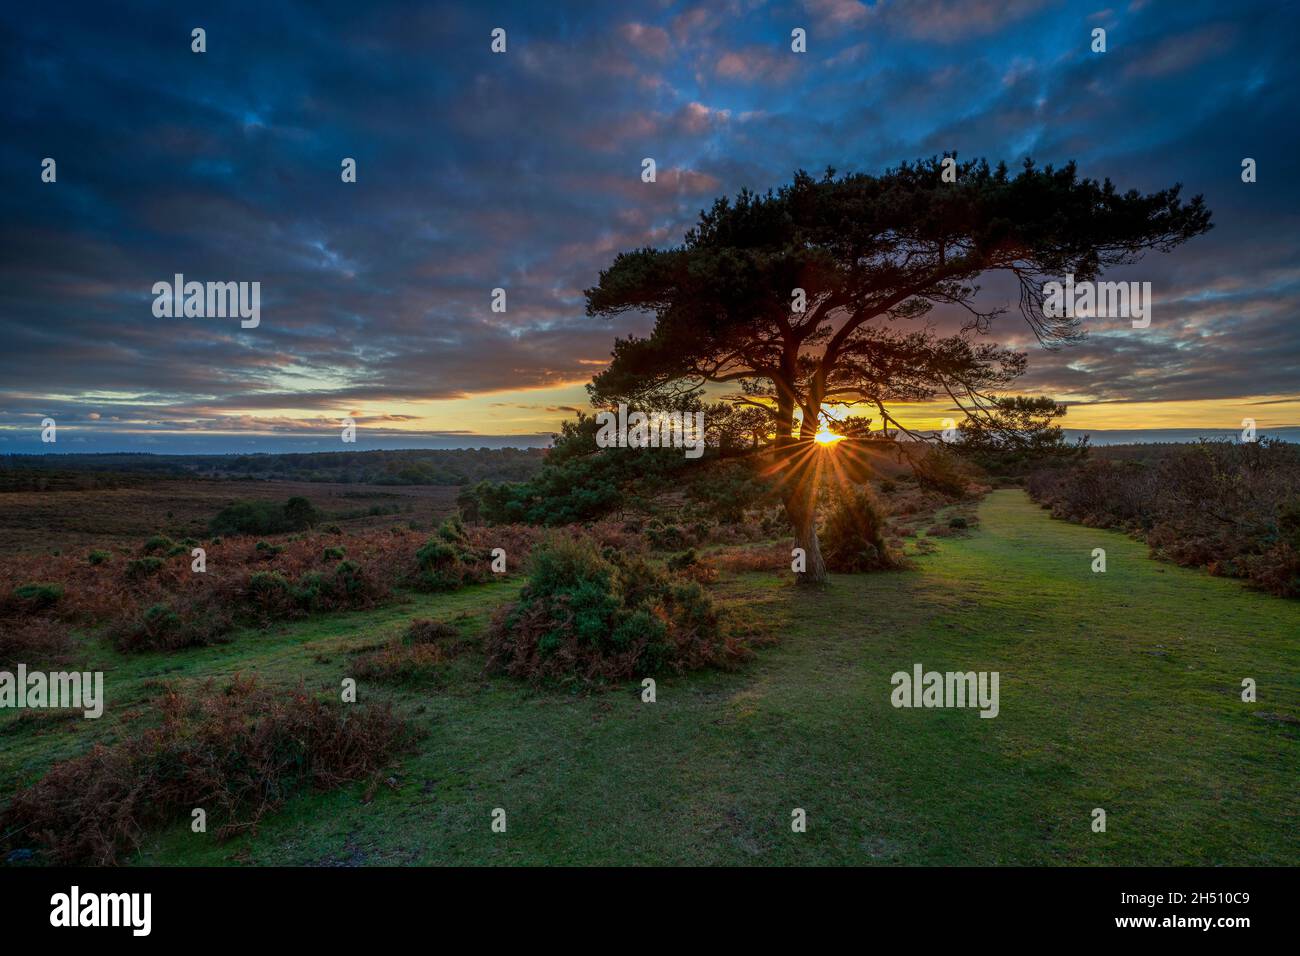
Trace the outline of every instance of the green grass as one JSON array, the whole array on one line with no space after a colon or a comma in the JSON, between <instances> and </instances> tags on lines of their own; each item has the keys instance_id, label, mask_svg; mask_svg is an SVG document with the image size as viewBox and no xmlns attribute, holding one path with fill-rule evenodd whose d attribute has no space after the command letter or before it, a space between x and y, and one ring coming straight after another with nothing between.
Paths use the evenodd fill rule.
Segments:
<instances>
[{"instance_id":1,"label":"green grass","mask_svg":"<svg viewBox=\"0 0 1300 956\"><path fill-rule=\"evenodd\" d=\"M589 696L535 690L480 674L481 657L463 658L437 687L398 690L362 685L361 699L391 699L429 734L367 803L362 785L296 798L252 834L221 845L180 825L147 841L137 861L148 864L483 864L815 864L1298 864L1296 780L1300 778L1300 604L1253 593L1235 582L1149 560L1144 546L1117 534L1053 521L1017 491L998 491L980 506L981 527L967 537L934 539L938 549L904 573L835 577L832 588L802 595L774 573L723 576L721 595L767 620L780 641L739 672L659 678L657 704L643 704L636 684ZM103 720L0 718L0 778L6 791L60 759L145 721L158 681L255 672L263 679L336 694L352 652L398 634L412 616L455 617L473 634L519 586L506 581L368 612L313 619L269 632L247 632L225 647L132 658L97 649L110 697ZM921 662L927 670L1000 671L1000 717L981 720L976 710L906 710L890 706L890 674ZM1258 681L1259 703L1240 701L1242 677ZM1107 574L1090 572L1094 547L1107 549ZM790 832L794 807L808 811L807 833ZM1107 833L1091 832L1092 808L1107 810ZM494 807L507 810L507 833L489 829Z\"/></svg>"}]
</instances>

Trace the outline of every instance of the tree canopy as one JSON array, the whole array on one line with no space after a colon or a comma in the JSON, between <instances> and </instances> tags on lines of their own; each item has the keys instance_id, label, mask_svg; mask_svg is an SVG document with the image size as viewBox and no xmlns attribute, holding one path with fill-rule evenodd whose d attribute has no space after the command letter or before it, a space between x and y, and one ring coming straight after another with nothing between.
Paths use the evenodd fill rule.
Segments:
<instances>
[{"instance_id":1,"label":"tree canopy","mask_svg":"<svg viewBox=\"0 0 1300 956\"><path fill-rule=\"evenodd\" d=\"M827 406L872 405L885 425L899 426L889 404L948 396L972 417L991 407L992 393L1008 386L1025 368L1026 356L977 339L1008 306L980 306L976 281L985 272L1005 272L1018 280L1020 313L1043 345L1053 349L1080 337L1079 320L1044 313L1043 283L1073 273L1076 282L1090 280L1109 267L1136 262L1148 249L1167 251L1212 227L1201 196L1183 201L1179 185L1147 194L1079 176L1075 164L1039 167L1028 159L1015 175L1004 165L935 157L873 174L797 173L791 183L761 195L744 189L733 199L719 197L675 248L622 252L586 294L588 315L607 317L629 311L651 312L656 320L650 335L616 339L611 363L588 387L595 405L694 393L707 383L731 383L736 390L728 399L771 417L779 445L813 438ZM799 540L816 551L815 493L792 467L787 506ZM897 323L923 319L939 303L964 309L967 319L959 334L942 337L926 326L903 329Z\"/></svg>"}]
</instances>

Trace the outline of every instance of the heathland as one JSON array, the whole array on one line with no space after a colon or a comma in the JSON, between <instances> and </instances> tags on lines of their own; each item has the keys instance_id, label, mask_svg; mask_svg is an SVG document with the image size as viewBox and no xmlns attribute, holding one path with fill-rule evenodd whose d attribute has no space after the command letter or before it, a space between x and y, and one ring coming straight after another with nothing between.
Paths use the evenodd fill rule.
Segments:
<instances>
[{"instance_id":1,"label":"heathland","mask_svg":"<svg viewBox=\"0 0 1300 956\"><path fill-rule=\"evenodd\" d=\"M358 707L402 721L411 737L374 767L334 756L329 777L286 788L251 818L221 834L192 832L189 809L135 830L116 859L126 864L484 864L489 863L1295 864L1300 730L1300 604L1191 568L1151 559L1146 545L1120 532L1056 521L1017 487L995 490L974 501L931 500L903 481L875 482L899 567L836 575L813 599L794 599L788 539L779 529L695 540L695 560L677 554L692 530L607 524L587 528L607 553L573 557L623 581L627 551L653 568L673 563L707 585L711 610L734 619L726 639L742 642L727 667L664 669L649 704L636 677L587 684L520 679L487 666L501 645L501 610L540 585L537 576L470 574L427 588L427 529L442 509L354 519L393 527L341 527L329 536L364 576L367 542L392 537L382 554L394 569L389 593L318 612L280 614L271 602L257 623L235 616L220 640L167 650L121 649L79 630L69 660L105 674L110 707L99 722L58 711L0 716L0 803L101 744L120 748L160 725L160 697L212 692L254 676L267 707L311 698L338 706L342 680L358 675ZM917 664L939 671L999 671L1000 714L988 721L973 710L898 710L890 705L890 674ZM296 567L319 542L312 534L241 540L270 575L280 566L290 596L314 571ZM443 530L448 549L485 555L498 534L512 555L539 541L488 527ZM43 851L35 833L8 832L5 851ZM325 729L334 741L387 733L382 725ZM282 744L269 732L239 739L262 758ZM77 812L80 791L55 788L49 791ZM807 812L807 832L791 832L794 809ZM1106 810L1107 832L1093 832L1093 809ZM1241 700L1247 677L1258 686L1256 703ZM1093 572L1095 548L1106 549L1106 572ZM157 765L115 763L102 753L98 769ZM491 827L498 807L506 813L505 833Z\"/></svg>"}]
</instances>

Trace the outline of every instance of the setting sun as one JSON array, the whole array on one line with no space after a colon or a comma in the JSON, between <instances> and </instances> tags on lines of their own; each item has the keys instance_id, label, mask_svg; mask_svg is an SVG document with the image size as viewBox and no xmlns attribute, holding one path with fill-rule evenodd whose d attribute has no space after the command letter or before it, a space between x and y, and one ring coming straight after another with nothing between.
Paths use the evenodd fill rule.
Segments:
<instances>
[{"instance_id":1,"label":"setting sun","mask_svg":"<svg viewBox=\"0 0 1300 956\"><path fill-rule=\"evenodd\" d=\"M824 428L814 436L814 440L818 443L827 446L832 446L842 440L843 436L832 433Z\"/></svg>"}]
</instances>

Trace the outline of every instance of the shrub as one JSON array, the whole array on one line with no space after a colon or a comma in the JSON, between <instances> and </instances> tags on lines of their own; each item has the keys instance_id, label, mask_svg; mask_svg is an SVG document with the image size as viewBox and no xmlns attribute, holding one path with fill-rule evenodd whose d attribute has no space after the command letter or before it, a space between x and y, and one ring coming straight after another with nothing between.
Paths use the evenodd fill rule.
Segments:
<instances>
[{"instance_id":1,"label":"shrub","mask_svg":"<svg viewBox=\"0 0 1300 956\"><path fill-rule=\"evenodd\" d=\"M145 554L164 554L175 547L175 542L167 536L161 535L157 535L148 539L144 544L142 549Z\"/></svg>"},{"instance_id":2,"label":"shrub","mask_svg":"<svg viewBox=\"0 0 1300 956\"><path fill-rule=\"evenodd\" d=\"M293 588L293 602L306 613L312 613L324 609L327 603L329 594L329 583L321 572L308 572L302 576Z\"/></svg>"},{"instance_id":3,"label":"shrub","mask_svg":"<svg viewBox=\"0 0 1300 956\"><path fill-rule=\"evenodd\" d=\"M329 574L313 571L303 575L292 590L292 601L300 611L310 613L321 611L372 606L387 594L387 589L374 579L364 566L352 561L342 559Z\"/></svg>"},{"instance_id":4,"label":"shrub","mask_svg":"<svg viewBox=\"0 0 1300 956\"><path fill-rule=\"evenodd\" d=\"M29 613L51 607L57 603L63 594L63 588L60 584L44 583L30 583L16 587L13 593L15 601L21 609Z\"/></svg>"},{"instance_id":5,"label":"shrub","mask_svg":"<svg viewBox=\"0 0 1300 956\"><path fill-rule=\"evenodd\" d=\"M727 525L735 525L743 522L748 511L760 509L771 503L774 489L770 480L760 476L752 459L741 461L719 461L703 469L697 469L699 476L685 484L684 489L695 510ZM701 539L704 534L696 534Z\"/></svg>"},{"instance_id":6,"label":"shrub","mask_svg":"<svg viewBox=\"0 0 1300 956\"><path fill-rule=\"evenodd\" d=\"M960 457L942 446L931 446L914 456L911 462L913 474L919 486L956 498L965 498L972 477L968 466Z\"/></svg>"},{"instance_id":7,"label":"shrub","mask_svg":"<svg viewBox=\"0 0 1300 956\"><path fill-rule=\"evenodd\" d=\"M522 523L553 526L598 519L627 503L627 490L633 487L648 492L660 487L668 487L695 463L676 449L626 449L617 454L600 454L595 444L595 418L583 415L576 427L571 421L562 423L563 432L547 455L544 469L523 483L482 482L475 486L472 504L467 496L466 506L489 524Z\"/></svg>"},{"instance_id":8,"label":"shrub","mask_svg":"<svg viewBox=\"0 0 1300 956\"><path fill-rule=\"evenodd\" d=\"M670 556L665 562L665 566L671 571L681 571L688 567L697 563L697 557L694 548L679 554Z\"/></svg>"},{"instance_id":9,"label":"shrub","mask_svg":"<svg viewBox=\"0 0 1300 956\"><path fill-rule=\"evenodd\" d=\"M591 683L624 680L664 670L680 671L707 666L731 666L749 654L749 647L724 635L718 610L700 584L659 571L640 559L628 558L608 548L604 555L587 539L553 538L534 551L529 580L517 602L501 609L487 635L488 670L530 680Z\"/></svg>"},{"instance_id":10,"label":"shrub","mask_svg":"<svg viewBox=\"0 0 1300 956\"><path fill-rule=\"evenodd\" d=\"M354 562L344 560L335 566L332 583L333 592L346 604L351 604L365 595L369 589L369 582L359 565Z\"/></svg>"},{"instance_id":11,"label":"shrub","mask_svg":"<svg viewBox=\"0 0 1300 956\"><path fill-rule=\"evenodd\" d=\"M265 560L268 560L284 552L286 546L280 545L273 545L266 541L258 541L255 546L255 550L259 557Z\"/></svg>"},{"instance_id":12,"label":"shrub","mask_svg":"<svg viewBox=\"0 0 1300 956\"><path fill-rule=\"evenodd\" d=\"M233 625L228 613L214 607L205 607L197 613L188 614L184 617L166 603L159 602L149 606L136 619L116 622L107 629L107 637L116 649L125 653L149 651L172 651L187 647L206 646L221 642Z\"/></svg>"},{"instance_id":13,"label":"shrub","mask_svg":"<svg viewBox=\"0 0 1300 956\"><path fill-rule=\"evenodd\" d=\"M417 552L416 559L420 574L420 583L430 590L459 586L460 576L456 568L457 560L457 550L443 541L431 537Z\"/></svg>"},{"instance_id":14,"label":"shrub","mask_svg":"<svg viewBox=\"0 0 1300 956\"><path fill-rule=\"evenodd\" d=\"M467 544L468 540L466 531L460 517L453 515L442 523L437 532L439 537L444 541L455 544Z\"/></svg>"},{"instance_id":15,"label":"shrub","mask_svg":"<svg viewBox=\"0 0 1300 956\"><path fill-rule=\"evenodd\" d=\"M250 608L264 620L285 617L291 613L295 605L294 596L288 580L279 572L271 571L258 571L249 576L245 590Z\"/></svg>"},{"instance_id":16,"label":"shrub","mask_svg":"<svg viewBox=\"0 0 1300 956\"><path fill-rule=\"evenodd\" d=\"M343 560L346 553L344 547L329 547L324 549L323 558L326 561Z\"/></svg>"},{"instance_id":17,"label":"shrub","mask_svg":"<svg viewBox=\"0 0 1300 956\"><path fill-rule=\"evenodd\" d=\"M97 566L111 561L112 556L111 552L104 550L92 550L87 556L88 563L93 566Z\"/></svg>"},{"instance_id":18,"label":"shrub","mask_svg":"<svg viewBox=\"0 0 1300 956\"><path fill-rule=\"evenodd\" d=\"M646 538L651 547L656 550L673 550L686 547L689 542L685 530L677 524L667 524L658 518L654 518L646 526L644 532Z\"/></svg>"},{"instance_id":19,"label":"shrub","mask_svg":"<svg viewBox=\"0 0 1300 956\"><path fill-rule=\"evenodd\" d=\"M22 835L23 845L37 844L51 863L112 865L137 848L145 832L188 820L193 806L204 805L219 841L252 828L292 794L304 788L328 789L375 774L413 741L414 732L387 708L340 707L296 691L260 687L253 680L237 677L231 685L217 690L211 681L200 692L187 697L169 689L161 699L162 724L111 746L97 745L87 755L57 763L39 782L18 792L0 815L0 833Z\"/></svg>"},{"instance_id":20,"label":"shrub","mask_svg":"<svg viewBox=\"0 0 1300 956\"><path fill-rule=\"evenodd\" d=\"M1257 586L1279 596L1293 598L1300 597L1300 550L1287 542L1280 542L1257 555L1245 555L1241 559L1235 572L1251 580Z\"/></svg>"},{"instance_id":21,"label":"shrub","mask_svg":"<svg viewBox=\"0 0 1300 956\"><path fill-rule=\"evenodd\" d=\"M181 629L181 621L178 615L165 604L155 604L146 609L142 617L142 629L149 645L158 648L174 646L175 637Z\"/></svg>"},{"instance_id":22,"label":"shrub","mask_svg":"<svg viewBox=\"0 0 1300 956\"><path fill-rule=\"evenodd\" d=\"M668 570L701 583L709 583L716 579L717 575L716 568L698 558L693 548L680 554L669 557L665 563Z\"/></svg>"},{"instance_id":23,"label":"shrub","mask_svg":"<svg viewBox=\"0 0 1300 956\"><path fill-rule=\"evenodd\" d=\"M155 574L164 564L163 559L157 557L149 556L129 561L126 567L126 578L131 579L139 579Z\"/></svg>"},{"instance_id":24,"label":"shrub","mask_svg":"<svg viewBox=\"0 0 1300 956\"><path fill-rule=\"evenodd\" d=\"M483 579L484 560L470 546L464 527L457 517L444 522L436 533L416 552L416 568L412 583L419 589L429 591L443 591L456 589L467 583L474 583Z\"/></svg>"},{"instance_id":25,"label":"shrub","mask_svg":"<svg viewBox=\"0 0 1300 956\"><path fill-rule=\"evenodd\" d=\"M886 519L874 495L868 487L848 486L838 494L827 516L821 536L824 560L828 569L837 572L859 573L900 567L900 559L889 548L884 537Z\"/></svg>"}]
</instances>

